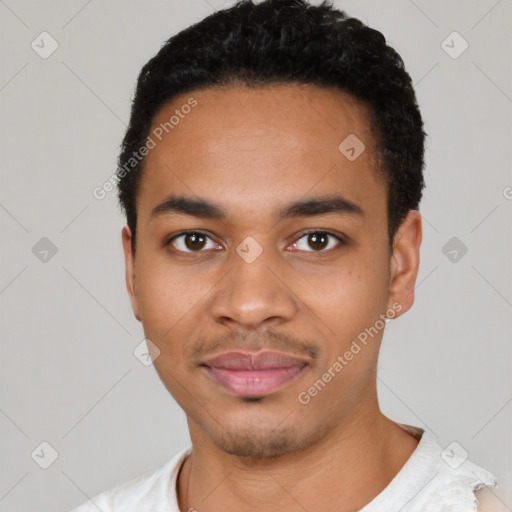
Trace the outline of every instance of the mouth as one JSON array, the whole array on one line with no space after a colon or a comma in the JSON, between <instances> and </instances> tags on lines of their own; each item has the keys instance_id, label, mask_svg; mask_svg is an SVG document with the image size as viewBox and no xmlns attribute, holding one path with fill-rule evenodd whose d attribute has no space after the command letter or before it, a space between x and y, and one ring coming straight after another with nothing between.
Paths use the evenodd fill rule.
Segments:
<instances>
[{"instance_id":1,"label":"mouth","mask_svg":"<svg viewBox=\"0 0 512 512\"><path fill-rule=\"evenodd\" d=\"M257 352L259 353L238 351L222 354L200 365L212 379L238 396L251 397L261 397L278 391L293 380L309 366L307 361L278 352L271 351Z\"/></svg>"}]
</instances>

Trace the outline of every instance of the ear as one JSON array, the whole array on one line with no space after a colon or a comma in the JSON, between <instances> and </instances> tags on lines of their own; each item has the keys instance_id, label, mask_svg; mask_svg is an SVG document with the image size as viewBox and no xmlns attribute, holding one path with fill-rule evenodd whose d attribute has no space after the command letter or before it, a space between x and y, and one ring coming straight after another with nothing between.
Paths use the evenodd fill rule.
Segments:
<instances>
[{"instance_id":1,"label":"ear","mask_svg":"<svg viewBox=\"0 0 512 512\"><path fill-rule=\"evenodd\" d=\"M141 321L139 310L134 288L135 288L135 257L132 252L131 245L131 240L132 236L130 228L126 224L122 230L122 240L125 263L125 276L127 289L130 299L134 315L137 320Z\"/></svg>"},{"instance_id":2,"label":"ear","mask_svg":"<svg viewBox=\"0 0 512 512\"><path fill-rule=\"evenodd\" d=\"M419 267L419 254L422 237L422 227L421 216L417 210L410 210L397 232L393 242L393 250L390 262L390 273L389 296L388 307L392 307L392 305L397 303L401 305L401 309L395 309L398 317L412 307L414 300L414 289Z\"/></svg>"}]
</instances>

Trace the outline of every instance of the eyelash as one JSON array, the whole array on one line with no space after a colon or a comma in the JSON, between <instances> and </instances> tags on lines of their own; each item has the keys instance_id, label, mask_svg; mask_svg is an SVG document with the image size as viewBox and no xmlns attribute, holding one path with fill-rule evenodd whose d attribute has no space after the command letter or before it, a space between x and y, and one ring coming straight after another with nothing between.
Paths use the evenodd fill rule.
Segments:
<instances>
[{"instance_id":1,"label":"eyelash","mask_svg":"<svg viewBox=\"0 0 512 512\"><path fill-rule=\"evenodd\" d=\"M295 244L300 240L305 237L312 234L321 234L330 236L334 238L339 242L338 246L325 250L324 249L315 251L316 250L304 251L301 252L320 253L326 253L339 248L341 246L345 245L346 243L341 237L329 231L323 230L308 230L310 231L303 232L300 237L296 239L296 241L292 243ZM206 233L201 231L193 230L189 230L187 231L183 231L173 236L164 243L166 247L170 245L177 239L183 236L194 234L200 235L212 240L212 238ZM189 253L189 254L205 252L205 250L191 251L183 251L176 249L180 253Z\"/></svg>"}]
</instances>

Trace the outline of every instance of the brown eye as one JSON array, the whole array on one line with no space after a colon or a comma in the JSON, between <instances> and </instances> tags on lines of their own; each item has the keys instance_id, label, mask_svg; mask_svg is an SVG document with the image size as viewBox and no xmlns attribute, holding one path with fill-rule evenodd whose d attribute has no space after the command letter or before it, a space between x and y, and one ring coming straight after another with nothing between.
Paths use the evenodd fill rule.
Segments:
<instances>
[{"instance_id":1,"label":"brown eye","mask_svg":"<svg viewBox=\"0 0 512 512\"><path fill-rule=\"evenodd\" d=\"M309 246L316 250L321 250L325 248L327 246L328 242L328 238L327 234L323 233L315 233L308 235L308 242Z\"/></svg>"},{"instance_id":2,"label":"brown eye","mask_svg":"<svg viewBox=\"0 0 512 512\"><path fill-rule=\"evenodd\" d=\"M327 232L319 231L311 232L304 235L293 244L294 249L307 252L325 252L337 246L344 245L344 241L336 235Z\"/></svg>"},{"instance_id":3,"label":"brown eye","mask_svg":"<svg viewBox=\"0 0 512 512\"><path fill-rule=\"evenodd\" d=\"M210 237L203 233L199 232L188 232L176 236L168 242L179 251L184 252L202 252L204 249L217 248L217 244L210 239Z\"/></svg>"},{"instance_id":4,"label":"brown eye","mask_svg":"<svg viewBox=\"0 0 512 512\"><path fill-rule=\"evenodd\" d=\"M186 247L192 251L199 250L203 248L206 242L206 237L200 234L193 233L185 235L185 243Z\"/></svg>"}]
</instances>

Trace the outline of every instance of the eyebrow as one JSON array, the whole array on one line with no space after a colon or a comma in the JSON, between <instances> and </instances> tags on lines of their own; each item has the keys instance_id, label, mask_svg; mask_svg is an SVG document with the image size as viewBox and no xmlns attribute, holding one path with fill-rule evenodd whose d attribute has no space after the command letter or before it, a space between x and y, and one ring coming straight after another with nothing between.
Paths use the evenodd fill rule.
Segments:
<instances>
[{"instance_id":1,"label":"eyebrow","mask_svg":"<svg viewBox=\"0 0 512 512\"><path fill-rule=\"evenodd\" d=\"M275 216L277 220L281 220L289 218L314 216L333 213L340 215L351 215L364 216L364 211L359 205L338 195L332 196L333 195L316 198L310 198L293 202L281 208ZM150 218L177 213L208 219L216 219L223 220L228 217L227 212L218 205L208 200L200 198L197 199L184 196L169 195L165 198L163 202L154 207L151 212Z\"/></svg>"}]
</instances>

